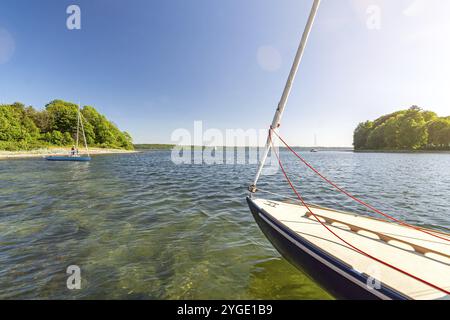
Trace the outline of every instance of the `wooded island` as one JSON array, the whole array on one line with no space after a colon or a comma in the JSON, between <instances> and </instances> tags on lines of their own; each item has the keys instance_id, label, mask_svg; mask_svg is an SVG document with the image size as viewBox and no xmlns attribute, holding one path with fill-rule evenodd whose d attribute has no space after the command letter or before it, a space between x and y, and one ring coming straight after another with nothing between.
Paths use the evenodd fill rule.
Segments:
<instances>
[{"instance_id":1,"label":"wooded island","mask_svg":"<svg viewBox=\"0 0 450 320\"><path fill-rule=\"evenodd\" d=\"M407 110L398 111L381 117L374 121L367 121L359 124L354 133L354 146L355 150L450 150L450 117L440 117L435 113L431 111L425 111L415 105Z\"/></svg>"}]
</instances>

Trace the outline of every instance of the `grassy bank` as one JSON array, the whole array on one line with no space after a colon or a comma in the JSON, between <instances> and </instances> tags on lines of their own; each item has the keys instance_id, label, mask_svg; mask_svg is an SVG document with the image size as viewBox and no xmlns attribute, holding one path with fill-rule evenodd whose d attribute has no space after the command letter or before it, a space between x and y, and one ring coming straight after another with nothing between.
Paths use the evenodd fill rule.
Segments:
<instances>
[{"instance_id":1,"label":"grassy bank","mask_svg":"<svg viewBox=\"0 0 450 320\"><path fill-rule=\"evenodd\" d=\"M134 144L134 148L137 150L169 150L173 149L174 146L175 148L175 145L169 144Z\"/></svg>"},{"instance_id":2,"label":"grassy bank","mask_svg":"<svg viewBox=\"0 0 450 320\"><path fill-rule=\"evenodd\" d=\"M67 147L50 147L48 148L44 148L26 151L8 151L0 150L0 159L9 159L32 158L36 158L48 156L53 155L66 155L70 153L71 148ZM115 154L134 153L138 151L120 149L106 148L89 148L89 152L91 155L108 154ZM84 154L84 149L79 148L80 154Z\"/></svg>"},{"instance_id":3,"label":"grassy bank","mask_svg":"<svg viewBox=\"0 0 450 320\"><path fill-rule=\"evenodd\" d=\"M378 149L380 150L354 150L355 153L409 153L426 154L437 153L450 154L450 150L434 150L430 149L428 150L424 149L414 150L391 150L385 149L387 150Z\"/></svg>"}]
</instances>

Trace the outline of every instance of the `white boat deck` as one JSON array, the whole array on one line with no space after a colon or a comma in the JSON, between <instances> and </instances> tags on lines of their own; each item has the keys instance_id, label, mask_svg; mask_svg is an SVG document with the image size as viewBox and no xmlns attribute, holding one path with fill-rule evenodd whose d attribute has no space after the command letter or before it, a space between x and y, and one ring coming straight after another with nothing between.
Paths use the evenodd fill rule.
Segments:
<instances>
[{"instance_id":1,"label":"white boat deck","mask_svg":"<svg viewBox=\"0 0 450 320\"><path fill-rule=\"evenodd\" d=\"M392 223L366 217L334 211L329 209L311 207L312 211L317 215L327 219L327 226L345 240L362 251L441 288L450 291L450 242L432 236L411 228ZM261 199L253 199L256 205L287 227L314 245L357 271L380 281L384 284L413 299L423 300L438 299L449 299L448 295L415 279L359 253L344 243L327 230L314 217L310 217L307 208L299 205ZM450 235L427 230L442 237L450 239ZM356 232L349 229L360 230Z\"/></svg>"}]
</instances>

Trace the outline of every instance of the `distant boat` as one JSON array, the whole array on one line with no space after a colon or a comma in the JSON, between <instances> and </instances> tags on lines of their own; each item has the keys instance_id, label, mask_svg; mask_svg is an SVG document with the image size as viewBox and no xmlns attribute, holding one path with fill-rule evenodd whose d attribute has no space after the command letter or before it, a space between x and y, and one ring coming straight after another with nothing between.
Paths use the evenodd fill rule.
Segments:
<instances>
[{"instance_id":1,"label":"distant boat","mask_svg":"<svg viewBox=\"0 0 450 320\"><path fill-rule=\"evenodd\" d=\"M317 145L317 136L318 135L314 134L314 148L309 151L314 153L318 152Z\"/></svg>"},{"instance_id":2,"label":"distant boat","mask_svg":"<svg viewBox=\"0 0 450 320\"><path fill-rule=\"evenodd\" d=\"M446 300L450 299L450 234L414 226L393 217L360 200L328 179L298 154L278 133L282 116L321 0L315 0L285 88L270 128L264 153L253 183L249 188L250 194L247 198L248 205L255 220L262 231L275 248L292 264L309 275L323 288L336 298L345 299ZM373 212L383 216L385 220L376 219L317 206L307 203L295 186L281 160L280 154L274 146L273 138L279 139L293 155L322 179L334 188ZM295 201L283 195L277 195L284 201L275 201L263 198L259 193L275 194L269 191L259 190L257 185L270 150L275 157L285 178L296 197Z\"/></svg>"},{"instance_id":3,"label":"distant boat","mask_svg":"<svg viewBox=\"0 0 450 320\"><path fill-rule=\"evenodd\" d=\"M89 156L81 156L77 155L71 156L73 155L68 155L66 156L49 156L45 158L46 160L51 161L69 161L82 162L86 162L91 160L91 157Z\"/></svg>"},{"instance_id":4,"label":"distant boat","mask_svg":"<svg viewBox=\"0 0 450 320\"><path fill-rule=\"evenodd\" d=\"M217 148L215 145L212 149L211 154L211 156L215 157L216 156Z\"/></svg>"},{"instance_id":5,"label":"distant boat","mask_svg":"<svg viewBox=\"0 0 450 320\"><path fill-rule=\"evenodd\" d=\"M91 160L89 153L87 142L85 134L83 122L83 118L80 110L80 106L78 106L77 119L76 143L76 145L72 149L68 155L61 155L49 156L45 157L46 160L51 161L68 161L83 162L87 162ZM86 151L86 155L80 155L78 150L79 144L79 139L80 127L81 129L84 142L84 146Z\"/></svg>"}]
</instances>

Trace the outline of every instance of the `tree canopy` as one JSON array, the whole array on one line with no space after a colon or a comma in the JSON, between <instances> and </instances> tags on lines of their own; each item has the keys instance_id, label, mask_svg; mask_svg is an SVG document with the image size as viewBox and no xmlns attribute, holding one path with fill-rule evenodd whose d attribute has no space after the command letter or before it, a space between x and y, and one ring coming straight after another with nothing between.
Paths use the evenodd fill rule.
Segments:
<instances>
[{"instance_id":1,"label":"tree canopy","mask_svg":"<svg viewBox=\"0 0 450 320\"><path fill-rule=\"evenodd\" d=\"M47 104L43 110L39 111L30 106L28 107L20 103L16 103L8 105L0 105L0 150L28 150L42 147L53 146L69 146L75 144L77 124L77 105L72 103L59 100L54 100ZM132 138L127 132L120 131L118 127L101 114L92 106L84 106L81 110L87 141L90 146L109 148L133 149Z\"/></svg>"},{"instance_id":2,"label":"tree canopy","mask_svg":"<svg viewBox=\"0 0 450 320\"><path fill-rule=\"evenodd\" d=\"M382 116L374 121L367 121L359 124L354 132L354 146L356 150L450 150L450 117L438 117L436 113L423 110L416 105L406 110L403 110Z\"/></svg>"}]
</instances>

